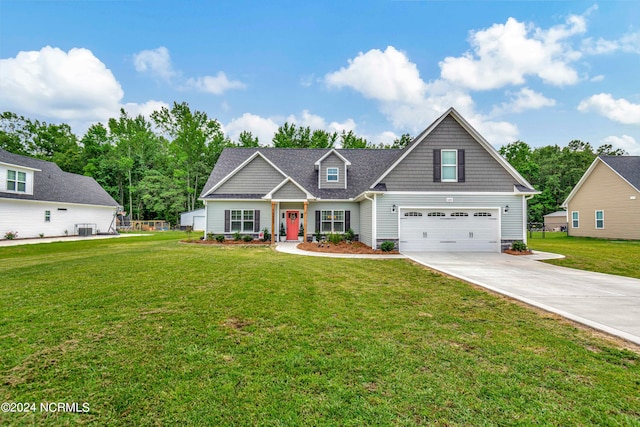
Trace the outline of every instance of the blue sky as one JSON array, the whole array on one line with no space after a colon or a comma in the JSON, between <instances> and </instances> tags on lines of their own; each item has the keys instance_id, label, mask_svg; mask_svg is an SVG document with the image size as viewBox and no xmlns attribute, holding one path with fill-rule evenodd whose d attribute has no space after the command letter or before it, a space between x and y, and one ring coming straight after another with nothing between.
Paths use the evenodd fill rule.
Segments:
<instances>
[{"instance_id":1,"label":"blue sky","mask_svg":"<svg viewBox=\"0 0 640 427\"><path fill-rule=\"evenodd\" d=\"M121 106L131 114L148 114L155 109L182 101L218 120L232 140L243 130L248 130L268 144L274 131L286 121L327 130L352 130L373 142L389 142L404 133L416 135L451 105L496 147L520 139L534 146L565 144L576 138L597 146L608 143L640 156L640 3L633 1L326 1L311 2L94 0L80 1L55 0L39 1L0 0L0 109L51 122L68 122L80 136L93 123L116 117Z\"/></svg>"}]
</instances>

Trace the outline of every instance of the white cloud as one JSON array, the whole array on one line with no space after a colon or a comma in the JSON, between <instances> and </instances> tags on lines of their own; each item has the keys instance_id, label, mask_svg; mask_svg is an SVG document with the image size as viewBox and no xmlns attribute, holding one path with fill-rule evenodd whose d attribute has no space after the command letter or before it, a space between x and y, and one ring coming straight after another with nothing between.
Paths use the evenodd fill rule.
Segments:
<instances>
[{"instance_id":1,"label":"white cloud","mask_svg":"<svg viewBox=\"0 0 640 427\"><path fill-rule=\"evenodd\" d=\"M328 86L336 88L351 87L367 98L388 102L400 101L405 102L419 101L426 89L426 85L421 79L416 65L408 60L407 56L392 46L388 46L384 52L374 48L366 53L360 52L356 58L348 60L349 66L325 75L325 81Z\"/></svg>"},{"instance_id":2,"label":"white cloud","mask_svg":"<svg viewBox=\"0 0 640 427\"><path fill-rule=\"evenodd\" d=\"M62 120L101 120L118 111L124 94L122 88L109 69L89 50L75 48L65 52L60 49L47 46L38 51L22 51L14 58L0 60L0 107L5 110L15 110L29 114L35 114Z\"/></svg>"},{"instance_id":3,"label":"white cloud","mask_svg":"<svg viewBox=\"0 0 640 427\"><path fill-rule=\"evenodd\" d=\"M353 119L349 118L342 122L332 122L328 124L324 118L320 116L311 113L307 110L303 110L301 116L297 118L294 114L287 117L286 121L290 123L294 123L299 126L304 127L309 127L313 130L319 129L331 132L336 132L340 133L344 130L346 131L355 130L356 124Z\"/></svg>"},{"instance_id":4,"label":"white cloud","mask_svg":"<svg viewBox=\"0 0 640 427\"><path fill-rule=\"evenodd\" d=\"M133 60L136 71L141 72L147 72L168 82L178 74L173 69L170 56L167 47L161 47L151 50L145 50L133 55Z\"/></svg>"},{"instance_id":5,"label":"white cloud","mask_svg":"<svg viewBox=\"0 0 640 427\"><path fill-rule=\"evenodd\" d=\"M264 118L260 116L248 113L244 113L241 117L232 120L226 125L225 125L223 130L228 137L234 141L238 141L239 136L242 131L246 131L251 132L254 137L258 137L259 143L262 145L272 145L272 139L279 126L276 122L269 118Z\"/></svg>"},{"instance_id":6,"label":"white cloud","mask_svg":"<svg viewBox=\"0 0 640 427\"><path fill-rule=\"evenodd\" d=\"M605 78L605 76L603 75L598 75L593 77L589 80L592 82L600 82L604 80Z\"/></svg>"},{"instance_id":7,"label":"white cloud","mask_svg":"<svg viewBox=\"0 0 640 427\"><path fill-rule=\"evenodd\" d=\"M624 35L620 38L616 40L606 40L602 38L595 40L592 38L585 39L582 44L582 50L586 53L593 55L609 54L617 52L640 54L640 32L632 32Z\"/></svg>"},{"instance_id":8,"label":"white cloud","mask_svg":"<svg viewBox=\"0 0 640 427\"><path fill-rule=\"evenodd\" d=\"M136 117L139 115L141 115L150 120L151 114L155 111L159 111L162 107L169 109L171 108L170 105L162 101L150 100L143 104L131 103L127 103L121 106L123 107L130 117Z\"/></svg>"},{"instance_id":9,"label":"white cloud","mask_svg":"<svg viewBox=\"0 0 640 427\"><path fill-rule=\"evenodd\" d=\"M578 74L571 64L580 58L580 53L576 52L565 42L568 38L586 31L586 25L583 17L570 16L563 25L559 25L546 30L522 23L510 17L505 24L495 24L488 29L472 32L469 40L473 50L459 57L448 57L440 62L441 77L455 84L475 90L489 90L511 85L520 85L525 83L525 78L530 75L537 76L547 83L559 86L574 84L578 81Z\"/></svg>"},{"instance_id":10,"label":"white cloud","mask_svg":"<svg viewBox=\"0 0 640 427\"><path fill-rule=\"evenodd\" d=\"M506 92L512 98L507 102L503 103L498 107L494 108L492 115L496 115L504 113L519 113L527 110L536 109L553 106L557 103L555 100L546 97L540 93L534 91L529 88L522 88L521 90L515 93Z\"/></svg>"},{"instance_id":11,"label":"white cloud","mask_svg":"<svg viewBox=\"0 0 640 427\"><path fill-rule=\"evenodd\" d=\"M628 135L622 135L621 137L615 136L611 136L604 138L602 142L606 144L611 144L614 148L618 148L622 149L626 151L631 155L640 155L640 143L638 142L632 137Z\"/></svg>"},{"instance_id":12,"label":"white cloud","mask_svg":"<svg viewBox=\"0 0 640 427\"><path fill-rule=\"evenodd\" d=\"M625 124L633 124L640 125L640 104L634 104L624 99L614 99L611 94L604 93L600 93L584 100L577 107L580 112L588 112L593 111L613 121Z\"/></svg>"},{"instance_id":13,"label":"white cloud","mask_svg":"<svg viewBox=\"0 0 640 427\"><path fill-rule=\"evenodd\" d=\"M237 80L229 80L224 72L220 71L216 76L208 76L200 77L195 79L191 78L186 81L186 86L194 88L202 92L215 94L216 95L220 95L231 89L242 89L247 88L245 84Z\"/></svg>"}]
</instances>

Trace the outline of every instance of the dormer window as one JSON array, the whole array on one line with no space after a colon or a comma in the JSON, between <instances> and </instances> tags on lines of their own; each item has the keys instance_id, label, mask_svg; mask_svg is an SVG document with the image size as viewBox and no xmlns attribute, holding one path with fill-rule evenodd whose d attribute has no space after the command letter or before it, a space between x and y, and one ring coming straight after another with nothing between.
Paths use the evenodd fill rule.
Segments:
<instances>
[{"instance_id":1,"label":"dormer window","mask_svg":"<svg viewBox=\"0 0 640 427\"><path fill-rule=\"evenodd\" d=\"M7 170L7 190L9 191L22 192L26 192L26 174L27 173L13 170Z\"/></svg>"},{"instance_id":2,"label":"dormer window","mask_svg":"<svg viewBox=\"0 0 640 427\"><path fill-rule=\"evenodd\" d=\"M339 170L340 169L331 167L332 168L327 168L327 182L338 182L339 180Z\"/></svg>"}]
</instances>

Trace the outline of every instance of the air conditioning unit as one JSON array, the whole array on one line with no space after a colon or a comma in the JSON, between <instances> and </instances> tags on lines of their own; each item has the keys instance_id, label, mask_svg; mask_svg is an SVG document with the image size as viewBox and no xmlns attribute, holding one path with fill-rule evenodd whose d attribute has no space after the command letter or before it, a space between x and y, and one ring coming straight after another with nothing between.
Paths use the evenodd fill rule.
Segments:
<instances>
[{"instance_id":1,"label":"air conditioning unit","mask_svg":"<svg viewBox=\"0 0 640 427\"><path fill-rule=\"evenodd\" d=\"M78 228L78 235L81 236L91 236L92 234L92 228L90 227L80 227L82 228Z\"/></svg>"}]
</instances>

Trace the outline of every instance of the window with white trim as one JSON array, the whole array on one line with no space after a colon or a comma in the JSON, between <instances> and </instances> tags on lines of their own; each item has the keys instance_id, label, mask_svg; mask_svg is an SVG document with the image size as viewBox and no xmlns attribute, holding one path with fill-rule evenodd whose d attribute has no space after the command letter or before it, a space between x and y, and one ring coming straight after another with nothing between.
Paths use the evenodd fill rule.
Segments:
<instances>
[{"instance_id":1,"label":"window with white trim","mask_svg":"<svg viewBox=\"0 0 640 427\"><path fill-rule=\"evenodd\" d=\"M331 167L327 169L327 182L338 182L339 180L339 168L335 168Z\"/></svg>"},{"instance_id":2,"label":"window with white trim","mask_svg":"<svg viewBox=\"0 0 640 427\"><path fill-rule=\"evenodd\" d=\"M254 210L231 210L231 232L254 232Z\"/></svg>"},{"instance_id":3,"label":"window with white trim","mask_svg":"<svg viewBox=\"0 0 640 427\"><path fill-rule=\"evenodd\" d=\"M404 215L406 217L422 217L423 215L421 212L411 211L407 212L405 212Z\"/></svg>"},{"instance_id":4,"label":"window with white trim","mask_svg":"<svg viewBox=\"0 0 640 427\"><path fill-rule=\"evenodd\" d=\"M474 215L474 217L490 217L493 215L489 212L475 212Z\"/></svg>"},{"instance_id":5,"label":"window with white trim","mask_svg":"<svg viewBox=\"0 0 640 427\"><path fill-rule=\"evenodd\" d=\"M598 229L604 229L604 211L602 210L597 210L599 211L595 211L595 228Z\"/></svg>"},{"instance_id":6,"label":"window with white trim","mask_svg":"<svg viewBox=\"0 0 640 427\"><path fill-rule=\"evenodd\" d=\"M7 170L7 190L9 191L22 192L26 192L26 174L27 173L13 170Z\"/></svg>"},{"instance_id":7,"label":"window with white trim","mask_svg":"<svg viewBox=\"0 0 640 427\"><path fill-rule=\"evenodd\" d=\"M458 173L457 168L457 150L441 150L441 178L442 182L457 182Z\"/></svg>"},{"instance_id":8,"label":"window with white trim","mask_svg":"<svg viewBox=\"0 0 640 427\"><path fill-rule=\"evenodd\" d=\"M579 212L577 211L573 211L572 214L572 228L579 228Z\"/></svg>"},{"instance_id":9,"label":"window with white trim","mask_svg":"<svg viewBox=\"0 0 640 427\"><path fill-rule=\"evenodd\" d=\"M44 221L46 222L50 222L51 220L51 214L50 210L45 210L44 217Z\"/></svg>"},{"instance_id":10,"label":"window with white trim","mask_svg":"<svg viewBox=\"0 0 640 427\"><path fill-rule=\"evenodd\" d=\"M324 233L341 233L345 231L344 226L344 220L345 216L344 214L345 210L321 210L321 231Z\"/></svg>"},{"instance_id":11,"label":"window with white trim","mask_svg":"<svg viewBox=\"0 0 640 427\"><path fill-rule=\"evenodd\" d=\"M467 217L470 215L466 212L453 212L449 215L452 217Z\"/></svg>"},{"instance_id":12,"label":"window with white trim","mask_svg":"<svg viewBox=\"0 0 640 427\"><path fill-rule=\"evenodd\" d=\"M443 212L430 212L426 214L428 215L426 216L431 217L443 217L447 215Z\"/></svg>"}]
</instances>

